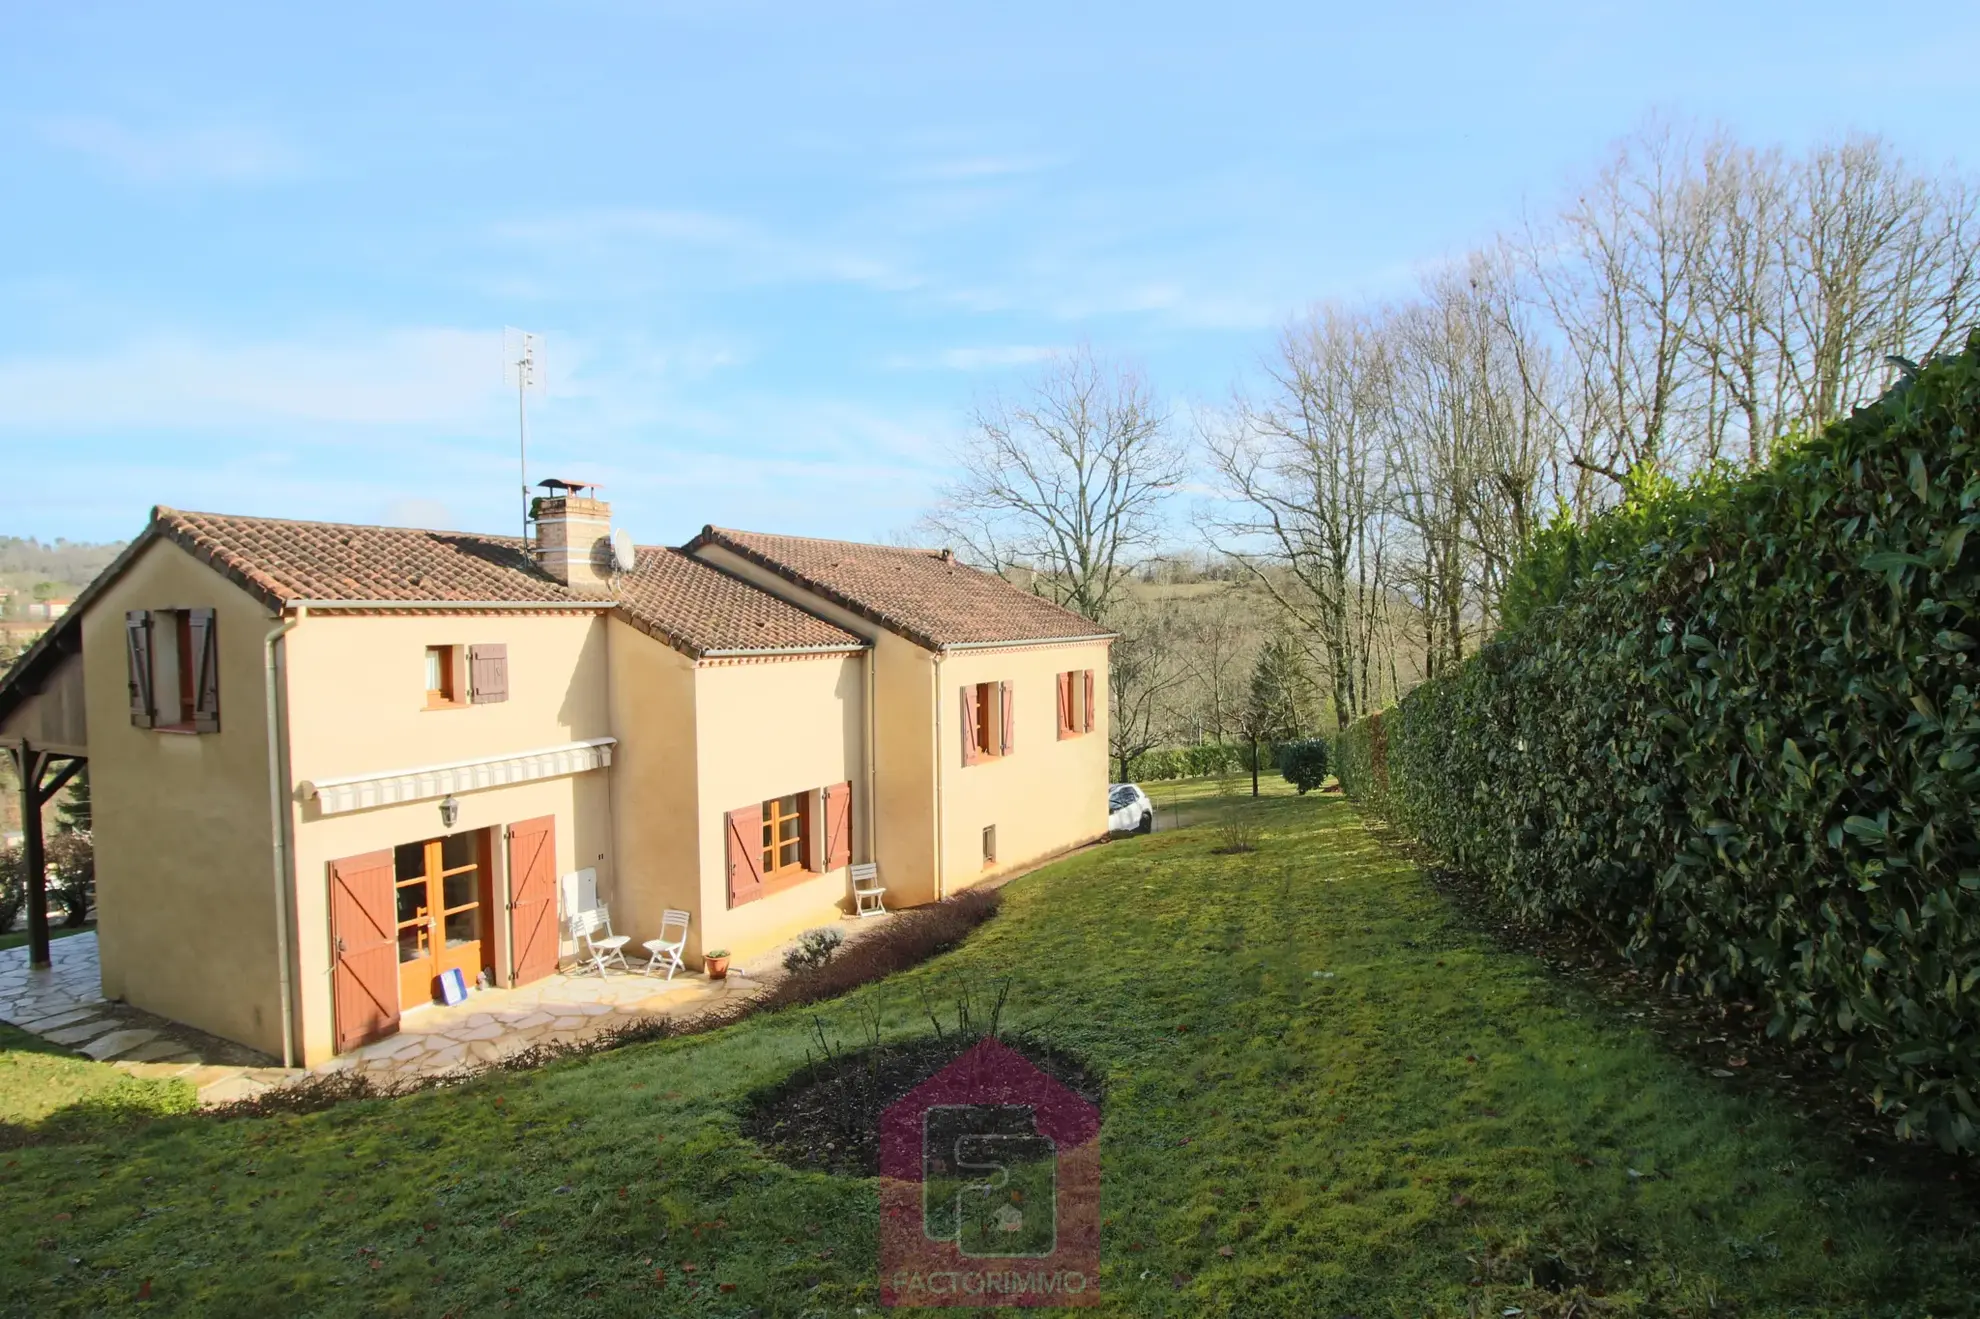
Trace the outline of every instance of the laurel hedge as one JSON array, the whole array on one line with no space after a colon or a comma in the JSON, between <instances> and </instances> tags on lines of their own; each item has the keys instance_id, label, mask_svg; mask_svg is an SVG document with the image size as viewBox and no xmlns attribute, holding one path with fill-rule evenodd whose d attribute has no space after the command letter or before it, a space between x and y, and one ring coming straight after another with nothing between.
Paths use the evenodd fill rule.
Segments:
<instances>
[{"instance_id":1,"label":"laurel hedge","mask_svg":"<svg viewBox=\"0 0 1980 1319\"><path fill-rule=\"evenodd\" d=\"M1339 737L1335 761L1345 791L1398 823L1531 918L1584 922L1688 989L1758 1001L1771 1009L1770 1027L1852 1069L1906 1135L1929 1134L1950 1150L1980 1147L1980 665L1980 552L1964 552L1980 511L1980 332L1960 355L1938 358L1880 399L1751 475L1642 494L1588 529L1552 528L1535 549L1521 617L1469 660Z\"/></svg>"}]
</instances>

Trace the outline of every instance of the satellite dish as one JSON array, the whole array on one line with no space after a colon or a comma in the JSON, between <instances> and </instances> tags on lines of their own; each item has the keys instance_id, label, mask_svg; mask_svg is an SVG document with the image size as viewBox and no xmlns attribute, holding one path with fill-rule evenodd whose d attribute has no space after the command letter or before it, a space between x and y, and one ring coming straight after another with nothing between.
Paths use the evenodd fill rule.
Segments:
<instances>
[{"instance_id":1,"label":"satellite dish","mask_svg":"<svg viewBox=\"0 0 1980 1319\"><path fill-rule=\"evenodd\" d=\"M619 528L613 531L611 538L611 554L614 571L623 573L632 571L636 564L636 550L633 539L627 529Z\"/></svg>"}]
</instances>

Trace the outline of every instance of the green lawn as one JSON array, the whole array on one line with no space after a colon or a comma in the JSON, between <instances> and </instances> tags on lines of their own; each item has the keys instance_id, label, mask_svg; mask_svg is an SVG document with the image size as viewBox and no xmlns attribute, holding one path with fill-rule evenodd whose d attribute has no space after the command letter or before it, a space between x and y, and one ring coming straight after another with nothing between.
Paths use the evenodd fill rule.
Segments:
<instances>
[{"instance_id":1,"label":"green lawn","mask_svg":"<svg viewBox=\"0 0 1980 1319\"><path fill-rule=\"evenodd\" d=\"M91 932L96 928L93 921L79 927L66 927L57 916L50 921L50 935L51 941L79 934ZM0 933L0 951L26 945L29 940L29 934L25 927L25 916L21 916L22 928L14 931Z\"/></svg>"},{"instance_id":2,"label":"green lawn","mask_svg":"<svg viewBox=\"0 0 1980 1319\"><path fill-rule=\"evenodd\" d=\"M90 1062L72 1051L0 1022L0 1123L31 1127L53 1118L69 1127L97 1123L105 1116L185 1111L194 1105L193 1089L180 1081L141 1081L111 1066Z\"/></svg>"},{"instance_id":3,"label":"green lawn","mask_svg":"<svg viewBox=\"0 0 1980 1319\"><path fill-rule=\"evenodd\" d=\"M1010 1017L1083 1054L1109 1085L1103 1132L1105 1313L1161 1316L1673 1315L1940 1316L1969 1313L1980 1236L1908 1187L1846 1173L1782 1115L1699 1074L1636 1029L1465 929L1407 864L1382 851L1338 798L1275 796L1256 805L1267 830L1257 854L1215 857L1210 827L1113 842L1013 883L1003 911L954 954L821 1010L828 1033L856 1043L859 1007L877 1008L889 1035L926 1030L918 988L942 999L1012 980ZM806 1063L811 1010L460 1087L299 1117L230 1121L174 1117L80 1141L0 1151L0 1302L34 1314L147 1308L185 1313L830 1315L875 1314L875 1184L793 1171L766 1159L737 1132L742 1097ZM1607 1295L1600 1308L1575 1299L1578 1286Z\"/></svg>"}]
</instances>

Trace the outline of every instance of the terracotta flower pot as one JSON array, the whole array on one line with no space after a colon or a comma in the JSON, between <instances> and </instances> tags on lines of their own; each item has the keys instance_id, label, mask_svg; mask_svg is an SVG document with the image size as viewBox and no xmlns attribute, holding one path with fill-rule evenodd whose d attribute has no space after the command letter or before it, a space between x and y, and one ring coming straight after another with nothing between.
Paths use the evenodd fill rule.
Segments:
<instances>
[{"instance_id":1,"label":"terracotta flower pot","mask_svg":"<svg viewBox=\"0 0 1980 1319\"><path fill-rule=\"evenodd\" d=\"M727 954L709 954L704 957L704 965L706 973L710 979L726 979L730 959Z\"/></svg>"}]
</instances>

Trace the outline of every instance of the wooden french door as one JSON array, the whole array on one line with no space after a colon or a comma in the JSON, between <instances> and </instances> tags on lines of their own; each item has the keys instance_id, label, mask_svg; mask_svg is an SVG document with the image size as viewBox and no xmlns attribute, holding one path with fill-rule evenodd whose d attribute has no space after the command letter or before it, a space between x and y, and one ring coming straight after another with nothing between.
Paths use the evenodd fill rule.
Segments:
<instances>
[{"instance_id":1,"label":"wooden french door","mask_svg":"<svg viewBox=\"0 0 1980 1319\"><path fill-rule=\"evenodd\" d=\"M511 931L514 983L524 984L551 974L557 968L559 951L555 819L547 816L516 823L509 828L509 872Z\"/></svg>"},{"instance_id":2,"label":"wooden french door","mask_svg":"<svg viewBox=\"0 0 1980 1319\"><path fill-rule=\"evenodd\" d=\"M390 1034L399 1027L401 992L395 971L394 874L393 853L384 850L331 862L331 931L333 942L333 1014L336 1052L341 1053Z\"/></svg>"},{"instance_id":3,"label":"wooden french door","mask_svg":"<svg viewBox=\"0 0 1980 1319\"><path fill-rule=\"evenodd\" d=\"M399 998L402 1008L430 1002L437 996L437 978L447 970L459 969L470 984L490 962L492 938L489 922L487 847L484 831L476 831L397 846L393 853L399 971Z\"/></svg>"}]
</instances>

